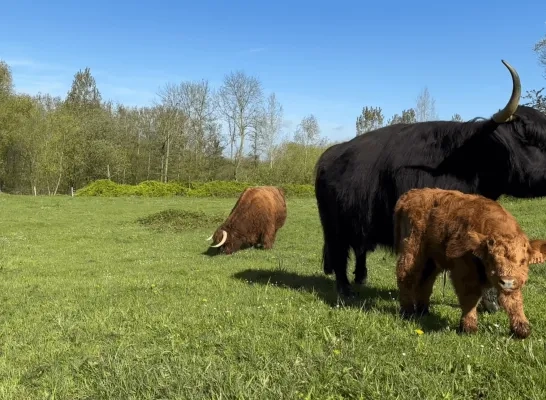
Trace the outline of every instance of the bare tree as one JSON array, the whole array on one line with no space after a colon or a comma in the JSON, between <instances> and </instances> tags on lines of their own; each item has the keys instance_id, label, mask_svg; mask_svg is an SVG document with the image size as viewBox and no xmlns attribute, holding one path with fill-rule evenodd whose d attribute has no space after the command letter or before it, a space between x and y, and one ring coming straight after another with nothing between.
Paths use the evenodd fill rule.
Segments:
<instances>
[{"instance_id":1,"label":"bare tree","mask_svg":"<svg viewBox=\"0 0 546 400\"><path fill-rule=\"evenodd\" d=\"M240 144L236 147L234 162L234 179L237 180L237 175L240 164L243 157L245 138L251 128L253 129L259 117L262 106L263 98L263 90L260 81L255 77L246 75L243 71L235 71L225 76L223 84L218 93L219 108L227 122L232 134L230 138L233 147L237 138Z\"/></svg>"},{"instance_id":2,"label":"bare tree","mask_svg":"<svg viewBox=\"0 0 546 400\"><path fill-rule=\"evenodd\" d=\"M458 122L463 122L463 119L460 114L456 113L452 116L452 119L450 120Z\"/></svg>"},{"instance_id":3,"label":"bare tree","mask_svg":"<svg viewBox=\"0 0 546 400\"><path fill-rule=\"evenodd\" d=\"M161 154L162 152L161 165L161 180L167 183L170 157L173 144L176 140L180 141L188 139L184 137L184 129L187 122L187 118L182 108L182 102L179 89L174 83L167 83L164 87L160 89L158 93L161 103L156 106L158 127L158 132L162 139Z\"/></svg>"},{"instance_id":4,"label":"bare tree","mask_svg":"<svg viewBox=\"0 0 546 400\"><path fill-rule=\"evenodd\" d=\"M417 122L421 122L430 121L438 119L435 107L435 99L431 96L429 91L426 86L422 91L417 99L416 104L415 113L416 111L416 118Z\"/></svg>"},{"instance_id":5,"label":"bare tree","mask_svg":"<svg viewBox=\"0 0 546 400\"><path fill-rule=\"evenodd\" d=\"M283 106L277 101L275 93L271 93L267 99L267 103L264 112L264 129L262 135L263 146L265 149L271 170L273 167L275 147L275 143L280 134L283 122Z\"/></svg>"},{"instance_id":6,"label":"bare tree","mask_svg":"<svg viewBox=\"0 0 546 400\"><path fill-rule=\"evenodd\" d=\"M539 62L546 68L546 36L545 36L536 43L534 47L534 51L538 54ZM546 78L546 69L545 71L544 77Z\"/></svg>"},{"instance_id":7,"label":"bare tree","mask_svg":"<svg viewBox=\"0 0 546 400\"><path fill-rule=\"evenodd\" d=\"M312 113L310 115L303 118L298 127L294 135L294 140L299 143L304 147L304 167L306 167L308 159L309 147L313 145L318 145L320 141L320 128L318 122L316 118Z\"/></svg>"},{"instance_id":8,"label":"bare tree","mask_svg":"<svg viewBox=\"0 0 546 400\"><path fill-rule=\"evenodd\" d=\"M546 96L541 93L545 89L544 87L539 90L534 89L526 92L526 95L522 96L523 99L529 99L529 102L522 105L524 105L532 107L546 114Z\"/></svg>"},{"instance_id":9,"label":"bare tree","mask_svg":"<svg viewBox=\"0 0 546 400\"><path fill-rule=\"evenodd\" d=\"M214 94L207 80L203 80L199 82L182 82L178 87L178 96L180 103L180 108L187 117L186 123L184 131L187 137L187 146L190 153L189 167L196 173L204 167L204 154L207 143L207 137L211 134L210 130L216 126Z\"/></svg>"}]
</instances>

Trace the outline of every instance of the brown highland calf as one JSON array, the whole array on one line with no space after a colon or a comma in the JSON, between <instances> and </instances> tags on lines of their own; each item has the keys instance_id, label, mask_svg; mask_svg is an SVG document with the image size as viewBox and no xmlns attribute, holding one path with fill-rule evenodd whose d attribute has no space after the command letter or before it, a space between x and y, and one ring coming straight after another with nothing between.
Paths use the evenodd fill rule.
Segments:
<instances>
[{"instance_id":1,"label":"brown highland calf","mask_svg":"<svg viewBox=\"0 0 546 400\"><path fill-rule=\"evenodd\" d=\"M511 331L519 338L529 337L530 327L523 309L523 298L521 290L528 278L528 262L542 258L530 245L528 238L512 215L497 202L478 195L465 194L459 191L427 188L410 190L401 196L395 206L394 223L395 251L399 255L396 271L402 316L418 313L428 313L430 299L435 279L442 270L448 270L462 310L459 329L464 332L472 333L477 331L477 305L485 288L494 287L498 289L498 299L501 306L508 314Z\"/></svg>"},{"instance_id":2,"label":"brown highland calf","mask_svg":"<svg viewBox=\"0 0 546 400\"><path fill-rule=\"evenodd\" d=\"M478 306L478 310L487 311L491 313L495 312L499 310L498 300L498 293L497 289L494 286L484 289L481 300ZM545 262L546 258L546 240L540 239L534 239L529 241L531 246L535 251L535 257L531 260L530 260L529 264L540 264Z\"/></svg>"},{"instance_id":3,"label":"brown highland calf","mask_svg":"<svg viewBox=\"0 0 546 400\"><path fill-rule=\"evenodd\" d=\"M284 225L287 214L287 210L284 189L273 186L261 186L246 188L238 199L229 216L207 240L214 240L209 249L218 249L226 254L230 254L243 249L261 244L266 249L271 249L275 241L277 231Z\"/></svg>"}]
</instances>

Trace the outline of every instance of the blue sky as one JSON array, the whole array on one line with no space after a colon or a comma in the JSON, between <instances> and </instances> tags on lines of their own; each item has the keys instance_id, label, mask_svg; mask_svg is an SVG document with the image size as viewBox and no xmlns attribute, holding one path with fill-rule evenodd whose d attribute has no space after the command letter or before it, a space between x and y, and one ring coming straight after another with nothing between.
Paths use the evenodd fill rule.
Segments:
<instances>
[{"instance_id":1,"label":"blue sky","mask_svg":"<svg viewBox=\"0 0 546 400\"><path fill-rule=\"evenodd\" d=\"M333 140L344 140L355 136L355 121L364 106L380 106L387 118L415 105L418 94L426 85L436 101L436 109L441 119L449 119L456 111L466 119L489 116L505 104L511 93L510 75L500 60L505 59L517 69L522 80L523 91L546 86L545 72L533 51L534 44L546 34L546 2L534 0L511 1L495 0L446 2L426 1L334 1L287 1L247 3L242 1L152 2L127 1L105 2L50 1L41 3L20 0L3 4L0 28L0 57L11 65L17 91L34 94L40 91L65 97L76 70L89 66L104 98L130 105L151 105L159 87L168 82L208 79L213 86L219 87L225 74L240 69L261 79L266 94L274 91L284 108L287 134L292 134L302 117L312 113L317 117L323 135Z\"/></svg>"}]
</instances>

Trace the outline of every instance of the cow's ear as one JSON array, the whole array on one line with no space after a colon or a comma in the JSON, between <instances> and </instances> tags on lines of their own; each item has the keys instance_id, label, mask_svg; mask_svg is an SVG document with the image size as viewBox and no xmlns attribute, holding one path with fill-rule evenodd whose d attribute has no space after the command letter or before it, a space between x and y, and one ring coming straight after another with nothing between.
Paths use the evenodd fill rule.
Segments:
<instances>
[{"instance_id":1,"label":"cow's ear","mask_svg":"<svg viewBox=\"0 0 546 400\"><path fill-rule=\"evenodd\" d=\"M487 247L491 247L495 244L495 240L491 238L486 239L486 236L480 233L473 231L469 231L465 232L459 232L448 240L446 247L446 256L449 258L458 258L470 251L480 258L484 259L484 243L486 241Z\"/></svg>"}]
</instances>

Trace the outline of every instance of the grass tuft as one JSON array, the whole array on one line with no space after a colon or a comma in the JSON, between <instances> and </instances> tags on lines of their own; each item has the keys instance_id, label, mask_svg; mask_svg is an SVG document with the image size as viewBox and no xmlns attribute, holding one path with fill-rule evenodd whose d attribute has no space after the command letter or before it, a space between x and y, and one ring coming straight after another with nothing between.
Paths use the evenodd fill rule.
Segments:
<instances>
[{"instance_id":1,"label":"grass tuft","mask_svg":"<svg viewBox=\"0 0 546 400\"><path fill-rule=\"evenodd\" d=\"M198 228L206 226L211 226L219 224L223 222L226 216L218 215L210 215L203 212L173 209L167 209L144 217L138 218L137 222L143 225L158 231L170 231L179 232L185 230Z\"/></svg>"}]
</instances>

